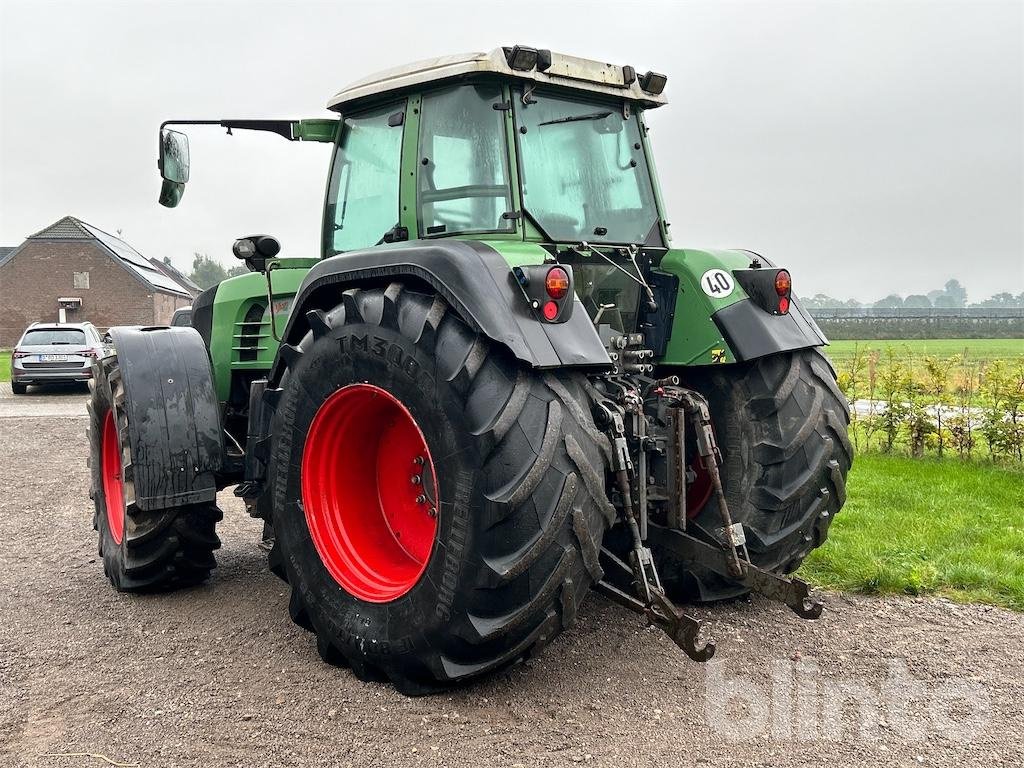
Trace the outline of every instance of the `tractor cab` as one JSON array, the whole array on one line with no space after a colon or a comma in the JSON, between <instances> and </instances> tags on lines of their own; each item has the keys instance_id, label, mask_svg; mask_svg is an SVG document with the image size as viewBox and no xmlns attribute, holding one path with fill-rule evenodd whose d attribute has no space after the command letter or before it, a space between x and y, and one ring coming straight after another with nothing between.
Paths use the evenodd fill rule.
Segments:
<instances>
[{"instance_id":1,"label":"tractor cab","mask_svg":"<svg viewBox=\"0 0 1024 768\"><path fill-rule=\"evenodd\" d=\"M636 330L642 282L629 272L627 253L649 260L669 248L667 231L643 111L665 104L665 76L652 72L638 75L633 66L608 64L517 45L491 51L437 58L382 72L355 82L331 98L327 107L340 114L338 120L269 121L265 120L169 121L162 126L160 166L165 180L160 202L173 207L180 202L188 175L188 138L168 125L214 123L227 128L271 131L291 140L333 142L322 228L323 259L395 242L456 238L496 242L514 250L514 243L537 244L547 251L519 248L519 261L541 261L562 252L558 259L573 263L578 276L573 285L589 314L623 333Z\"/></svg>"}]
</instances>

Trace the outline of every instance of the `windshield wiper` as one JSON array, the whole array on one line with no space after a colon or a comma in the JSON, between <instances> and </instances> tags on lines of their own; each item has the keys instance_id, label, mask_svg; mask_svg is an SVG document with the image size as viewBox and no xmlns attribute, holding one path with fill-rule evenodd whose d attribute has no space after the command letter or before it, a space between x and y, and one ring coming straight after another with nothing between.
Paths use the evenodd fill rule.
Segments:
<instances>
[{"instance_id":1,"label":"windshield wiper","mask_svg":"<svg viewBox=\"0 0 1024 768\"><path fill-rule=\"evenodd\" d=\"M581 121L597 120L604 119L612 115L612 111L605 111L580 115L568 116L544 122L538 124L538 127L547 125L560 124Z\"/></svg>"}]
</instances>

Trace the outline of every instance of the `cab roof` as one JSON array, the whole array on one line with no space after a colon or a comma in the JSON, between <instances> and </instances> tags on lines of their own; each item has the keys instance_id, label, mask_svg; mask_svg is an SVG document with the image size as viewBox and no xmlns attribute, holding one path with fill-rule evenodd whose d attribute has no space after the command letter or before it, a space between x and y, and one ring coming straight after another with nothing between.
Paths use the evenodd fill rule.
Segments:
<instances>
[{"instance_id":1,"label":"cab roof","mask_svg":"<svg viewBox=\"0 0 1024 768\"><path fill-rule=\"evenodd\" d=\"M652 108L668 103L663 93L665 77L656 73L638 74L631 65L618 65L519 46L497 48L487 53L480 52L457 54L428 59L379 72L351 83L328 101L328 108L337 111L374 97L426 84L463 79L476 75L486 74L558 86L631 100L646 108Z\"/></svg>"}]
</instances>

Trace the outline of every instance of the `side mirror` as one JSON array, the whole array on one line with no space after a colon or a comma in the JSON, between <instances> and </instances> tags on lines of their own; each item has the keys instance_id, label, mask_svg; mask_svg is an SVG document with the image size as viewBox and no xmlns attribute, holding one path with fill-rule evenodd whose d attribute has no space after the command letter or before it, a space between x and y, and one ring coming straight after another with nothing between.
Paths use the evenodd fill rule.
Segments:
<instances>
[{"instance_id":1,"label":"side mirror","mask_svg":"<svg viewBox=\"0 0 1024 768\"><path fill-rule=\"evenodd\" d=\"M185 185L189 178L189 148L187 136L183 133L168 129L162 129L160 133L160 148L158 165L163 181L159 201L161 205L172 208L178 205L183 195Z\"/></svg>"},{"instance_id":2,"label":"side mirror","mask_svg":"<svg viewBox=\"0 0 1024 768\"><path fill-rule=\"evenodd\" d=\"M267 235L251 235L235 241L232 250L235 257L243 260L251 272L264 272L266 268L266 262L278 255L281 249L280 242L274 237Z\"/></svg>"}]
</instances>

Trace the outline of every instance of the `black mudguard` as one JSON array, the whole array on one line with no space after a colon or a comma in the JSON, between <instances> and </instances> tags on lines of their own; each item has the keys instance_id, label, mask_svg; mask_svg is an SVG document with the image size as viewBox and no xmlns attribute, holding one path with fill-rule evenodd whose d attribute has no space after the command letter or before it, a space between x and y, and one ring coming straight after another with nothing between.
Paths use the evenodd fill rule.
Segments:
<instances>
[{"instance_id":1,"label":"black mudguard","mask_svg":"<svg viewBox=\"0 0 1024 768\"><path fill-rule=\"evenodd\" d=\"M346 253L321 261L310 270L298 291L283 339L286 344L297 345L309 328L305 313L312 309L329 309L339 302L341 290L349 287L385 283L392 280L408 281L433 288L476 331L505 346L519 359L536 368L577 368L598 371L610 369L613 365L582 304L565 323L545 323L533 315L504 258L494 249L482 242L445 239L411 241ZM280 379L282 364L279 357L269 379L272 386Z\"/></svg>"},{"instance_id":2,"label":"black mudguard","mask_svg":"<svg viewBox=\"0 0 1024 768\"><path fill-rule=\"evenodd\" d=\"M794 296L790 310L786 315L772 315L750 299L744 299L728 306L713 314L712 318L738 361L746 361L782 352L825 345L828 341L811 316L802 308Z\"/></svg>"},{"instance_id":3,"label":"black mudguard","mask_svg":"<svg viewBox=\"0 0 1024 768\"><path fill-rule=\"evenodd\" d=\"M223 447L220 413L207 349L200 334L193 328L113 327L109 332L114 344L125 392L132 469L137 505L144 510L165 509L215 500L217 490L215 474L222 467Z\"/></svg>"}]
</instances>

